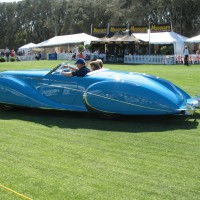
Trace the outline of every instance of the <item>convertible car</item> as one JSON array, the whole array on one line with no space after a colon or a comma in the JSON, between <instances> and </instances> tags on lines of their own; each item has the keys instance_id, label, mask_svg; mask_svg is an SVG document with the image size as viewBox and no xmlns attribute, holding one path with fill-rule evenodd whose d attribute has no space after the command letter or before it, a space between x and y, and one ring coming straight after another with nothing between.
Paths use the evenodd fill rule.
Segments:
<instances>
[{"instance_id":1,"label":"convertible car","mask_svg":"<svg viewBox=\"0 0 200 200\"><path fill-rule=\"evenodd\" d=\"M15 71L8 71L0 72L0 108L8 110L17 107L26 107L46 109L92 112L98 113L106 118L106 117L111 118L116 115L190 115L194 114L196 108L200 108L200 97L198 96L192 98L184 91L170 82L166 80L153 76L139 73L131 72L114 71L107 69L101 69L89 73L84 77L66 77L60 73L64 70L70 70L66 68L66 63L63 63L51 70L37 70Z\"/></svg>"}]
</instances>

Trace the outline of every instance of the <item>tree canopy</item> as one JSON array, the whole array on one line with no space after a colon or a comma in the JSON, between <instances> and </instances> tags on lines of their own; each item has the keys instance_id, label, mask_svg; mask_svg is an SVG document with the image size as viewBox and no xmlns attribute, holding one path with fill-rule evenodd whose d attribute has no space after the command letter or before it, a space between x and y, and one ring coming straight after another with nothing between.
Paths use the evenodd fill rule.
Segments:
<instances>
[{"instance_id":1,"label":"tree canopy","mask_svg":"<svg viewBox=\"0 0 200 200\"><path fill-rule=\"evenodd\" d=\"M84 32L90 34L91 24L95 26L107 26L108 23L115 26L122 26L128 23L130 24L141 25L149 23L172 23L173 29L174 31L183 35L189 37L199 34L200 26L200 10L199 6L200 0L108 0L63 0L22 0L22 1L10 3L0 3L0 22L1 26L0 33L0 48L4 48L6 47L15 49L22 45L29 43L29 42L38 43L57 35L63 35Z\"/></svg>"}]
</instances>

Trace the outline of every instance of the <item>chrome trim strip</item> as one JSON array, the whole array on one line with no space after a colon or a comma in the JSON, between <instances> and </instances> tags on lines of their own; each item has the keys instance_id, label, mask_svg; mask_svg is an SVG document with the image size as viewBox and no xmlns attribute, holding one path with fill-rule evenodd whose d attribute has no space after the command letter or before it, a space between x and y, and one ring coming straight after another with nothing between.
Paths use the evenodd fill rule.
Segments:
<instances>
[{"instance_id":1,"label":"chrome trim strip","mask_svg":"<svg viewBox=\"0 0 200 200\"><path fill-rule=\"evenodd\" d=\"M85 95L85 100L88 98L86 97L87 95L88 94L102 98L107 99L113 101L114 101L125 104L132 106L143 108L151 110L162 111L170 113L170 111L166 110L158 109L145 106L141 106L139 105L126 102L114 99L108 97L102 96L88 92L87 92L83 95ZM89 104L87 100L88 106Z\"/></svg>"}]
</instances>

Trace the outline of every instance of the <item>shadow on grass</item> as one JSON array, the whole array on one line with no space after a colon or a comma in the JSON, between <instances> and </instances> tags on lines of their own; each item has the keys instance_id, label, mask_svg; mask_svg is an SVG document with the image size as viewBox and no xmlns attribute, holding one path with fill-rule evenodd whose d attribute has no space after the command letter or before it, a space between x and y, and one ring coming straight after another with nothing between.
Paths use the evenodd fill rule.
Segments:
<instances>
[{"instance_id":1,"label":"shadow on grass","mask_svg":"<svg viewBox=\"0 0 200 200\"><path fill-rule=\"evenodd\" d=\"M55 126L61 128L80 129L78 128L85 129L98 130L118 132L129 132L133 133L146 132L162 132L172 130L187 130L196 129L199 123L200 113L195 113L195 115L190 117L182 116L122 116L118 119L112 120L104 120L99 118L94 115L88 113L76 112L60 111L44 110L30 109L22 108L24 109L19 109L11 111L4 111L0 110L0 120L9 120L16 119L24 121L34 122L35 123L44 125L48 127L53 127Z\"/></svg>"}]
</instances>

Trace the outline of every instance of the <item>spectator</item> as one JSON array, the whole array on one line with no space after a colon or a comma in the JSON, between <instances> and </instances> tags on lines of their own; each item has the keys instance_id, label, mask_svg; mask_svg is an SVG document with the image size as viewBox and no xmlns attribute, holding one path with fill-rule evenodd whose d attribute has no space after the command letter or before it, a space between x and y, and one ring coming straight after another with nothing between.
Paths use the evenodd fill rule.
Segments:
<instances>
[{"instance_id":1,"label":"spectator","mask_svg":"<svg viewBox=\"0 0 200 200\"><path fill-rule=\"evenodd\" d=\"M3 56L4 58L5 54L5 50L2 50L1 52L1 56Z\"/></svg>"},{"instance_id":2,"label":"spectator","mask_svg":"<svg viewBox=\"0 0 200 200\"><path fill-rule=\"evenodd\" d=\"M104 59L104 55L100 50L98 57L99 59L103 60Z\"/></svg>"},{"instance_id":3,"label":"spectator","mask_svg":"<svg viewBox=\"0 0 200 200\"><path fill-rule=\"evenodd\" d=\"M91 54L90 50L88 49L87 48L84 52L86 61L87 60L90 60Z\"/></svg>"},{"instance_id":4,"label":"spectator","mask_svg":"<svg viewBox=\"0 0 200 200\"><path fill-rule=\"evenodd\" d=\"M187 66L189 66L188 59L189 55L189 51L188 46L185 46L184 51L183 49L184 59L184 64Z\"/></svg>"},{"instance_id":5,"label":"spectator","mask_svg":"<svg viewBox=\"0 0 200 200\"><path fill-rule=\"evenodd\" d=\"M129 54L129 50L127 46L124 51L124 54L127 55Z\"/></svg>"},{"instance_id":6,"label":"spectator","mask_svg":"<svg viewBox=\"0 0 200 200\"><path fill-rule=\"evenodd\" d=\"M10 51L7 47L5 51L6 61L9 62L10 52Z\"/></svg>"},{"instance_id":7,"label":"spectator","mask_svg":"<svg viewBox=\"0 0 200 200\"><path fill-rule=\"evenodd\" d=\"M77 59L79 51L78 53L78 47L76 45L73 50L73 55L75 55L75 58L73 59Z\"/></svg>"},{"instance_id":8,"label":"spectator","mask_svg":"<svg viewBox=\"0 0 200 200\"><path fill-rule=\"evenodd\" d=\"M40 52L35 56L36 61L37 60L40 60L42 56Z\"/></svg>"},{"instance_id":9,"label":"spectator","mask_svg":"<svg viewBox=\"0 0 200 200\"><path fill-rule=\"evenodd\" d=\"M109 52L110 51L106 50L106 61L109 61Z\"/></svg>"},{"instance_id":10,"label":"spectator","mask_svg":"<svg viewBox=\"0 0 200 200\"><path fill-rule=\"evenodd\" d=\"M78 56L80 59L83 59L84 57L82 52L80 52Z\"/></svg>"},{"instance_id":11,"label":"spectator","mask_svg":"<svg viewBox=\"0 0 200 200\"><path fill-rule=\"evenodd\" d=\"M12 56L10 57L15 57L15 53L14 49L12 50L10 55Z\"/></svg>"}]
</instances>

